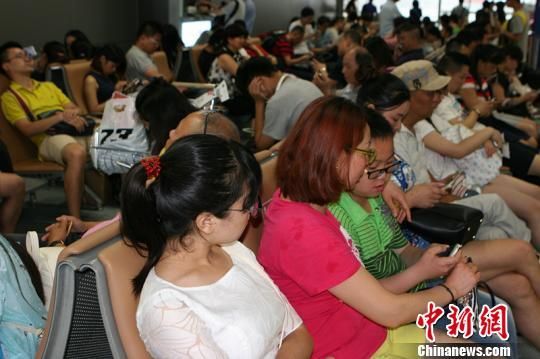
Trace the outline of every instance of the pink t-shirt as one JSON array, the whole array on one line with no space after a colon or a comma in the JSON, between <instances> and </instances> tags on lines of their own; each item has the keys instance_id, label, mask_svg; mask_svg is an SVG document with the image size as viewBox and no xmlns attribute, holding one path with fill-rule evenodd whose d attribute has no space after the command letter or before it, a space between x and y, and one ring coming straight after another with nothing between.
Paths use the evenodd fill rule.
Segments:
<instances>
[{"instance_id":1,"label":"pink t-shirt","mask_svg":"<svg viewBox=\"0 0 540 359\"><path fill-rule=\"evenodd\" d=\"M314 349L312 357L317 358L332 356L336 358L368 358L381 346L386 337L386 328L373 322L329 292L329 290L350 277L362 266L360 262L341 230L338 222L328 210L324 215L305 203L287 201L280 198L281 193L278 189L274 195L266 215L262 238L258 256L260 262L303 320L314 340Z\"/></svg>"}]
</instances>

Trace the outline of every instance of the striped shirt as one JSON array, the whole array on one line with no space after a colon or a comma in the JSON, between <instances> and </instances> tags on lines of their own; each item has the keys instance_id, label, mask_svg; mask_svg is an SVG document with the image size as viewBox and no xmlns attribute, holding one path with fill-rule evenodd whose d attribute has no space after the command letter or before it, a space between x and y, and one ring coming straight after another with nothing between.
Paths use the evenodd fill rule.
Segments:
<instances>
[{"instance_id":1,"label":"striped shirt","mask_svg":"<svg viewBox=\"0 0 540 359\"><path fill-rule=\"evenodd\" d=\"M291 42L287 39L286 34L281 36L276 40L276 41L271 51L272 54L277 57L283 58L286 56L293 56L293 47Z\"/></svg>"},{"instance_id":2,"label":"striped shirt","mask_svg":"<svg viewBox=\"0 0 540 359\"><path fill-rule=\"evenodd\" d=\"M341 225L350 235L360 254L361 259L366 269L377 279L387 278L405 270L406 266L399 256L394 250L400 249L408 244L397 222L392 215L389 209L380 196L368 199L371 209L369 213L353 200L348 193L342 193L339 202L331 204L329 208ZM420 283L413 291L423 288L424 284Z\"/></svg>"}]
</instances>

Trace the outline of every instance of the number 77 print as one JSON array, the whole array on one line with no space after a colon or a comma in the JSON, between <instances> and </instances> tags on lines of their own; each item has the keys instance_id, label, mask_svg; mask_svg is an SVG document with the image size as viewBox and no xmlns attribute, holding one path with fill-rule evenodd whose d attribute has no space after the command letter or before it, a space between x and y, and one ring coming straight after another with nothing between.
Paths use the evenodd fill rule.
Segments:
<instances>
[{"instance_id":1,"label":"number 77 print","mask_svg":"<svg viewBox=\"0 0 540 359\"><path fill-rule=\"evenodd\" d=\"M502 340L509 340L507 315L508 309L505 304L499 304L491 308L484 304L478 318L478 334L482 337L489 337L496 334ZM456 337L461 333L465 339L472 336L474 329L474 312L470 306L466 306L462 309L451 303L449 306L450 311L447 315L449 323L446 327L448 336ZM426 331L426 339L433 344L435 337L434 326L443 316L445 312L443 308L431 301L428 302L427 311L423 314L419 314L416 321L416 325Z\"/></svg>"}]
</instances>

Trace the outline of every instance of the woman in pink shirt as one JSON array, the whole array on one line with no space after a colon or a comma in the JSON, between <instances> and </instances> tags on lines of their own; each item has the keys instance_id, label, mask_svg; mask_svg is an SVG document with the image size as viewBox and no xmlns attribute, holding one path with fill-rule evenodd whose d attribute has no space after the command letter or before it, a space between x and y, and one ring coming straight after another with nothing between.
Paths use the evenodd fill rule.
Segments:
<instances>
[{"instance_id":1,"label":"woman in pink shirt","mask_svg":"<svg viewBox=\"0 0 540 359\"><path fill-rule=\"evenodd\" d=\"M429 300L442 307L469 292L480 278L475 266L466 263L460 254L448 259L448 268L459 262L442 285L418 293L397 295L389 291L364 269L350 238L327 208L328 204L338 200L341 193L354 187L375 155L370 147L370 134L363 109L345 99L336 97L323 97L316 100L305 109L281 147L277 167L278 188L267 211L259 255L260 262L303 320L314 340L313 358L360 358L384 355L416 356L416 345L395 346L396 342L415 343L424 342L423 332L414 325L402 326L415 320L418 314L425 312ZM437 333L439 341L443 336Z\"/></svg>"}]
</instances>

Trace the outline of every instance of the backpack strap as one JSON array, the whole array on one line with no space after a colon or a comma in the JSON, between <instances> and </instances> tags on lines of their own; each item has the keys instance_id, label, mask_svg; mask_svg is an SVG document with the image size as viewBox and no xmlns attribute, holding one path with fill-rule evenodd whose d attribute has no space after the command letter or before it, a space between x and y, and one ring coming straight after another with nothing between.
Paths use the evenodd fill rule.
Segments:
<instances>
[{"instance_id":1,"label":"backpack strap","mask_svg":"<svg viewBox=\"0 0 540 359\"><path fill-rule=\"evenodd\" d=\"M234 17L237 12L239 8L239 0L234 0L235 5L232 12L231 13L224 21L225 26L233 17Z\"/></svg>"},{"instance_id":2,"label":"backpack strap","mask_svg":"<svg viewBox=\"0 0 540 359\"><path fill-rule=\"evenodd\" d=\"M10 87L9 86L7 90L12 93L23 110L31 121L35 121L36 119L35 117L31 111L28 106L22 98L15 90Z\"/></svg>"}]
</instances>

